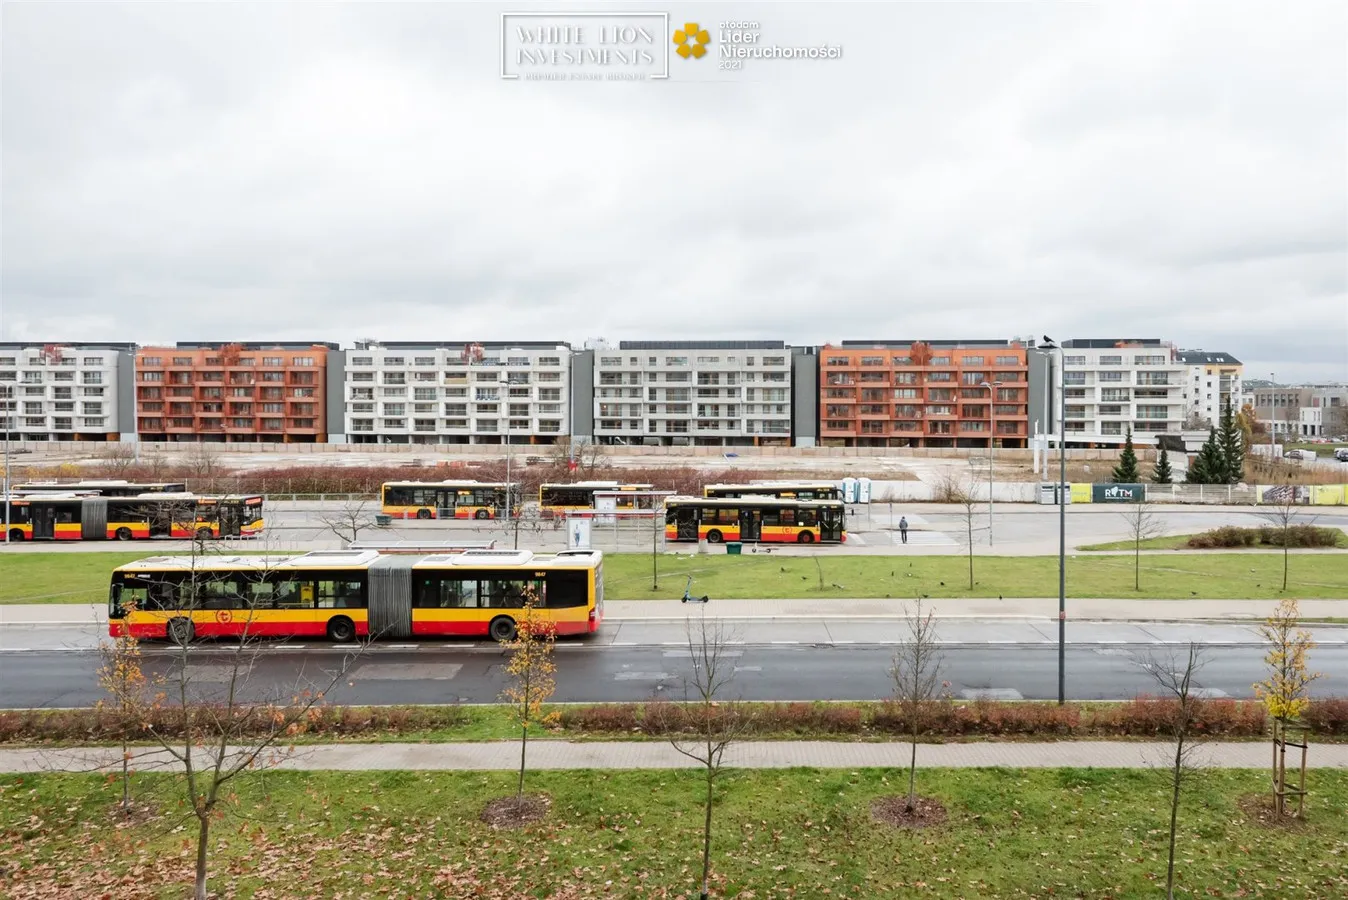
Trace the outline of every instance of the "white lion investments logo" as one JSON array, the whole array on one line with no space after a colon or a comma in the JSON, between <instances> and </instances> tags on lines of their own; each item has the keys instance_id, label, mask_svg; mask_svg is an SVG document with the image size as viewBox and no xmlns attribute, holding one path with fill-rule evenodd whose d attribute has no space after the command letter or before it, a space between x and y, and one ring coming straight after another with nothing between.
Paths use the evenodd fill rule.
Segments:
<instances>
[{"instance_id":1,"label":"white lion investments logo","mask_svg":"<svg viewBox=\"0 0 1348 900\"><path fill-rule=\"evenodd\" d=\"M670 46L668 13L638 12L548 12L503 13L501 20L501 78L509 80L590 81L631 81L669 78Z\"/></svg>"}]
</instances>

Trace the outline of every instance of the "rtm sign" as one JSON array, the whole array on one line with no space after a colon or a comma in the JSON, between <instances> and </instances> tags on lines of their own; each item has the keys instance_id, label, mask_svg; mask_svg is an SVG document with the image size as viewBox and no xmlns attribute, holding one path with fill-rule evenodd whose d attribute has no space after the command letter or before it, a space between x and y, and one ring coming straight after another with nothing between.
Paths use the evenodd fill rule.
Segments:
<instances>
[{"instance_id":1,"label":"rtm sign","mask_svg":"<svg viewBox=\"0 0 1348 900\"><path fill-rule=\"evenodd\" d=\"M1141 502L1145 499L1145 486L1141 484L1094 484L1092 488L1092 502L1099 503Z\"/></svg>"}]
</instances>

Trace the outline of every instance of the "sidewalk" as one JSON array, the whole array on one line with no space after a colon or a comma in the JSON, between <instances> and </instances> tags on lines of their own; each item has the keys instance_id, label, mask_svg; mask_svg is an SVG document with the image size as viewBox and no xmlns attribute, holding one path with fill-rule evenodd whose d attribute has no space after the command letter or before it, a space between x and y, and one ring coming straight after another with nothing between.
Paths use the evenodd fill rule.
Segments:
<instances>
[{"instance_id":1,"label":"sidewalk","mask_svg":"<svg viewBox=\"0 0 1348 900\"><path fill-rule=\"evenodd\" d=\"M1067 741L1044 743L1009 743L917 744L918 764L925 767L1124 768L1165 768L1173 762L1173 744L1159 742ZM405 743L300 745L277 762L277 769L361 771L396 770L451 771L517 771L520 745L516 740L473 743L413 744ZM841 768L905 766L911 745L900 742L873 743L810 741L733 743L726 753L727 766L764 769L798 767ZM541 739L529 743L528 763L531 770L584 769L669 769L698 767L665 741L581 742ZM0 772L101 771L120 767L119 748L72 748L68 749L0 750ZM1267 768L1270 748L1266 741L1203 744L1196 749L1198 765L1215 768ZM1317 768L1348 768L1348 744L1314 744L1307 765ZM172 767L172 759L162 752L147 749L137 752L132 764L139 772Z\"/></svg>"},{"instance_id":2,"label":"sidewalk","mask_svg":"<svg viewBox=\"0 0 1348 900\"><path fill-rule=\"evenodd\" d=\"M604 613L606 622L636 622L683 621L690 615L732 620L886 618L903 617L906 599L836 599L713 600L707 604L684 604L677 600L606 601ZM1068 621L1249 621L1266 619L1278 603L1268 599L1200 600L1067 599ZM1057 620L1058 598L938 599L925 600L922 607L940 618ZM0 604L0 626L88 626L106 624L106 607L101 604ZM1348 617L1348 600L1299 600L1300 615L1308 621L1329 617Z\"/></svg>"}]
</instances>

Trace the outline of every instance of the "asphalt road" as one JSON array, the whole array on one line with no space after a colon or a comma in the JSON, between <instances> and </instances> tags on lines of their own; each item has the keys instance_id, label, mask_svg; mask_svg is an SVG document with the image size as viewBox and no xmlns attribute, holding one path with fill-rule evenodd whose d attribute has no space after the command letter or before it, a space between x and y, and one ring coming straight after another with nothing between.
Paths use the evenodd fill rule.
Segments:
<instances>
[{"instance_id":1,"label":"asphalt road","mask_svg":"<svg viewBox=\"0 0 1348 900\"><path fill-rule=\"evenodd\" d=\"M238 660L246 676L240 684L242 695L257 701L287 698L298 690L328 687L335 674L350 666L328 693L328 701L339 704L482 703L497 701L504 683L505 654L496 646L436 642L379 645L358 656L339 647L274 644L241 652L226 645L204 645L188 651L192 690L203 697L217 697L224 691ZM875 643L759 643L730 644L725 653L736 668L730 695L749 700L874 700L890 695L887 671L895 646ZM684 641L638 646L590 640L558 644L557 702L637 701L659 697L682 699L692 659ZM1028 643L982 644L945 643L943 674L954 697L986 696L997 699L1054 699L1057 695L1057 647L1052 641ZM0 708L87 706L103 698L97 685L98 654L90 651L31 650L0 655ZM1067 692L1073 700L1125 699L1157 690L1145 667L1151 660L1165 665L1184 649L1178 639L1170 643L1071 643L1066 652ZM1208 645L1197 685L1213 697L1249 697L1252 683L1263 676L1263 647L1253 643ZM1348 680L1348 644L1322 645L1313 652L1312 665L1326 676L1312 686L1316 694L1340 694ZM147 672L174 677L181 663L177 652L159 648L146 655Z\"/></svg>"},{"instance_id":2,"label":"asphalt road","mask_svg":"<svg viewBox=\"0 0 1348 900\"><path fill-rule=\"evenodd\" d=\"M849 539L844 545L775 547L773 552L793 554L963 554L964 516L945 504L878 504L850 508L847 520ZM496 541L498 547L514 547L517 532L520 547L546 553L566 548L566 533L552 522L529 522L517 529L500 521L411 521L363 529L358 537L365 541L472 542ZM1003 555L1055 555L1059 549L1057 508L1025 504L999 504L995 505L991 544L985 506L977 511L974 523L975 552ZM261 540L229 541L221 549L237 550L264 549L304 551L341 548L343 544L324 522L344 507L343 502L276 502L267 507L268 534ZM1252 507L1235 508L1155 504L1150 509L1163 534L1193 533L1225 525L1252 527L1268 524ZM1119 508L1093 504L1067 508L1068 547L1126 539L1129 524ZM592 532L593 547L607 552L650 552L653 528L649 522L630 522L616 526L595 523ZM139 542L131 546L93 541L65 543L41 542L10 546L5 552L60 550L67 553L145 548L147 554L186 550L190 544L180 541ZM1324 526L1348 529L1348 511L1323 507L1304 509L1302 520ZM910 523L909 544L902 545L895 524L904 515ZM693 552L695 544L662 544L661 549Z\"/></svg>"}]
</instances>

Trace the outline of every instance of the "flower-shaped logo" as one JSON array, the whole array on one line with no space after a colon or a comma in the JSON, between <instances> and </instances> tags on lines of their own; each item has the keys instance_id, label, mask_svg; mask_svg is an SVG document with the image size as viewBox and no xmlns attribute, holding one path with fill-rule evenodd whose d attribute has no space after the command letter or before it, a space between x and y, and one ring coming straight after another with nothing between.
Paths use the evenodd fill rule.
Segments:
<instances>
[{"instance_id":1,"label":"flower-shaped logo","mask_svg":"<svg viewBox=\"0 0 1348 900\"><path fill-rule=\"evenodd\" d=\"M678 45L676 53L686 60L690 57L700 58L707 54L706 46L710 40L710 36L707 30L703 29L696 23L688 23L680 30L676 30L673 35L673 42Z\"/></svg>"}]
</instances>

